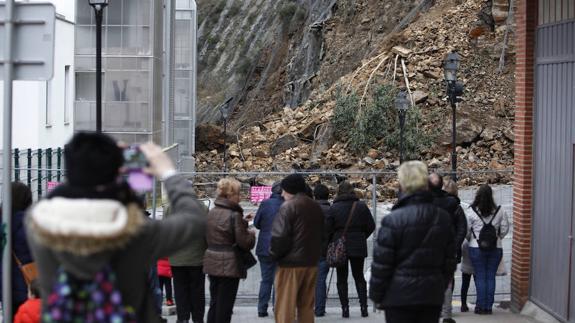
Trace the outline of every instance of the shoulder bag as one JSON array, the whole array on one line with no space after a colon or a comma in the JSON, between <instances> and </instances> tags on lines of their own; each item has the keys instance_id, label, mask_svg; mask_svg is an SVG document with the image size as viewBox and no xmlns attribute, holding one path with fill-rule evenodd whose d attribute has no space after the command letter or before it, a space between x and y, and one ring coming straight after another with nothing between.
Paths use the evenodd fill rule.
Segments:
<instances>
[{"instance_id":1,"label":"shoulder bag","mask_svg":"<svg viewBox=\"0 0 575 323\"><path fill-rule=\"evenodd\" d=\"M327 264L331 267L339 267L347 264L347 260L346 237L349 226L354 214L356 207L357 202L354 202L350 212L345 226L341 236L337 239L329 243L326 256L326 260Z\"/></svg>"},{"instance_id":2,"label":"shoulder bag","mask_svg":"<svg viewBox=\"0 0 575 323\"><path fill-rule=\"evenodd\" d=\"M251 252L252 251L242 249L236 242L235 225L236 218L234 212L232 212L231 220L231 224L232 234L234 239L234 243L232 246L236 259L239 272L244 277L246 276L249 269L257 264L257 260L256 259Z\"/></svg>"},{"instance_id":3,"label":"shoulder bag","mask_svg":"<svg viewBox=\"0 0 575 323\"><path fill-rule=\"evenodd\" d=\"M34 261L26 264L22 264L22 263L13 251L12 250L12 255L16 263L22 274L27 285L29 286L33 280L37 278L38 274L37 267Z\"/></svg>"}]
</instances>

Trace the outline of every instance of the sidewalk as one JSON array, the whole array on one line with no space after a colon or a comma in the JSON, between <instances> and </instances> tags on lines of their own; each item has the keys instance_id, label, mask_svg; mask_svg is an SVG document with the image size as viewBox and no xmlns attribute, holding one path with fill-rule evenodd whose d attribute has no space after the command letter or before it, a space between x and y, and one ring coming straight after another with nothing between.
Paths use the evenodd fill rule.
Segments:
<instances>
[{"instance_id":1,"label":"sidewalk","mask_svg":"<svg viewBox=\"0 0 575 323\"><path fill-rule=\"evenodd\" d=\"M538 323L538 321L502 310L496 309L493 315L476 315L472 313L455 313L454 319L459 323L498 323L502 322L509 323ZM385 320L383 312L374 313L370 311L370 316L364 319L360 317L360 312L359 307L350 309L350 319L342 319L339 308L328 308L326 317L321 318L317 318L315 322L333 322L335 321L347 323L383 323ZM234 309L234 314L232 318L232 323L274 323L273 317L263 318L258 318L256 310L254 306L236 306ZM169 316L169 323L176 322L176 316ZM206 314L207 316L207 307Z\"/></svg>"}]
</instances>

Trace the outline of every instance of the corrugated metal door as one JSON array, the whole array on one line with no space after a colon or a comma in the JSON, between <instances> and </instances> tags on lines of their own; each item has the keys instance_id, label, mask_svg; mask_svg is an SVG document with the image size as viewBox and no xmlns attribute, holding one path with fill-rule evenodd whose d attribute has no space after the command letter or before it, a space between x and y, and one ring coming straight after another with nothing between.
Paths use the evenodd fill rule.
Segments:
<instances>
[{"instance_id":1,"label":"corrugated metal door","mask_svg":"<svg viewBox=\"0 0 575 323\"><path fill-rule=\"evenodd\" d=\"M575 158L573 160L573 166L572 183L573 187L572 208L571 217L572 223L570 240L571 240L571 277L570 275L571 285L570 283L571 289L569 303L570 310L570 314L569 318L571 323L575 322L575 306L573 305L575 301L575 238L574 240L575 232ZM574 130L572 134L573 136L572 140L573 144L573 156L575 157L575 131Z\"/></svg>"},{"instance_id":2,"label":"corrugated metal door","mask_svg":"<svg viewBox=\"0 0 575 323\"><path fill-rule=\"evenodd\" d=\"M572 252L570 236L572 232L573 166L573 142L575 123L575 76L575 20L538 26L537 39L535 133L535 148L534 161L535 165L534 190L533 242L531 296L532 300L565 322L575 322L570 320L571 272L571 260Z\"/></svg>"}]
</instances>

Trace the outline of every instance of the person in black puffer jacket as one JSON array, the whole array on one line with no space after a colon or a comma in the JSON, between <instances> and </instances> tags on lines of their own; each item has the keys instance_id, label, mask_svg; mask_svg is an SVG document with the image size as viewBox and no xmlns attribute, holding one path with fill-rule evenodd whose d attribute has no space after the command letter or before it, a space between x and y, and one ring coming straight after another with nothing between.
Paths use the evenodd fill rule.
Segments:
<instances>
[{"instance_id":1,"label":"person in black puffer jacket","mask_svg":"<svg viewBox=\"0 0 575 323\"><path fill-rule=\"evenodd\" d=\"M367 300L367 284L365 280L363 271L365 258L367 257L367 239L372 234L375 229L375 222L369 209L365 203L359 200L351 184L347 181L340 184L337 197L330 209L326 224L329 236L329 241L332 242L340 238L342 235L354 204L356 205L346 235L346 249L360 303L362 317L368 317ZM347 264L337 268L337 287L341 305L343 317L349 317L348 278L349 270Z\"/></svg>"},{"instance_id":2,"label":"person in black puffer jacket","mask_svg":"<svg viewBox=\"0 0 575 323\"><path fill-rule=\"evenodd\" d=\"M386 323L404 322L438 322L446 288L456 266L453 229L450 215L442 209L433 205L433 198L428 189L428 173L426 164L418 161L403 163L399 169L398 176L402 197L394 206L391 213L383 219L378 233L372 266L370 286L370 297L380 309L385 309Z\"/></svg>"}]
</instances>

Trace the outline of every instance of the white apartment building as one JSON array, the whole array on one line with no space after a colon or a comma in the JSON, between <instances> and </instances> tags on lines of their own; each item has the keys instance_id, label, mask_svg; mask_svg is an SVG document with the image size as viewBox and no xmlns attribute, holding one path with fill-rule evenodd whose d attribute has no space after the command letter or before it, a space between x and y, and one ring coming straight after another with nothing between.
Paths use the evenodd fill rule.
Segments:
<instances>
[{"instance_id":1,"label":"white apartment building","mask_svg":"<svg viewBox=\"0 0 575 323\"><path fill-rule=\"evenodd\" d=\"M75 0L49 0L55 5L57 14L55 26L55 54L53 78L48 81L15 81L13 85L13 148L24 149L57 148L63 146L73 134L74 126L74 100L75 78L74 68L75 24ZM3 108L3 83L0 92L0 108ZM2 116L0 112L0 132L2 129ZM47 2L44 0L36 0L27 2ZM0 141L0 150L3 145Z\"/></svg>"}]
</instances>

